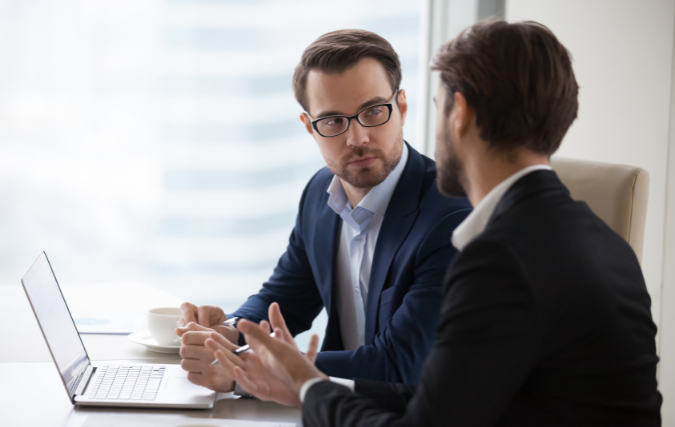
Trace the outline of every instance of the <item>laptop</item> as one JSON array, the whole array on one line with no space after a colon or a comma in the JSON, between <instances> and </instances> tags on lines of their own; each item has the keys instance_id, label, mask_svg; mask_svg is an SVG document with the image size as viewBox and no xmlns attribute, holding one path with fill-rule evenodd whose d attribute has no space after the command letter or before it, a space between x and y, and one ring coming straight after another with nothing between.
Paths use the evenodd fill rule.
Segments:
<instances>
[{"instance_id":1,"label":"laptop","mask_svg":"<svg viewBox=\"0 0 675 427\"><path fill-rule=\"evenodd\" d=\"M37 258L22 278L22 284L67 392L73 404L85 406L152 407L207 409L213 407L216 396L215 392L189 382L185 371L179 365L138 363L133 361L92 362L88 356L45 252L41 252Z\"/></svg>"}]
</instances>

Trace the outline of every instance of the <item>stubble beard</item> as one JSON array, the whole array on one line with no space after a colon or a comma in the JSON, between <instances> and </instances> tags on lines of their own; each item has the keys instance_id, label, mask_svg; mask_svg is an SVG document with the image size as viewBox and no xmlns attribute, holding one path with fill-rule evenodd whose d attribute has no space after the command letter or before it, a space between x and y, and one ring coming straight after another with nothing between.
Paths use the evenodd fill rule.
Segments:
<instances>
[{"instance_id":1,"label":"stubble beard","mask_svg":"<svg viewBox=\"0 0 675 427\"><path fill-rule=\"evenodd\" d=\"M463 165L456 155L450 134L447 130L443 135L443 141L436 141L445 147L444 154L441 158L436 159L437 165L437 183L439 190L444 196L451 197L466 197L467 194L465 189L466 179Z\"/></svg>"},{"instance_id":2,"label":"stubble beard","mask_svg":"<svg viewBox=\"0 0 675 427\"><path fill-rule=\"evenodd\" d=\"M403 137L402 130L398 138L401 143L397 145L400 149L388 156L382 149L371 149L360 147L355 147L349 155L340 160L340 164L337 168L331 165L328 166L334 174L355 188L371 188L378 185L383 182L400 161L403 147ZM356 159L365 156L370 156L375 157L382 161L382 167L372 166L361 168L356 171L350 171L348 164Z\"/></svg>"}]
</instances>

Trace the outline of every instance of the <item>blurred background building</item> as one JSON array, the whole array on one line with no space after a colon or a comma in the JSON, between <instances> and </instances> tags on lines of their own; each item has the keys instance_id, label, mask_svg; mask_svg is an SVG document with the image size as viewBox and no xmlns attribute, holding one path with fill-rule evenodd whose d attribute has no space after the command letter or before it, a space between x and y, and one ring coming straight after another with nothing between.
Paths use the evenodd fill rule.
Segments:
<instances>
[{"instance_id":1,"label":"blurred background building","mask_svg":"<svg viewBox=\"0 0 675 427\"><path fill-rule=\"evenodd\" d=\"M19 0L0 2L0 256L0 283L16 283L40 250L46 250L62 283L146 283L197 304L211 303L233 311L267 279L286 246L304 185L324 164L313 138L305 132L291 88L291 76L305 47L323 33L341 28L360 28L376 32L390 41L400 56L410 108L405 128L407 140L415 135L420 35L420 2L411 0L368 1L186 0L130 0L64 1ZM323 317L313 329L323 333Z\"/></svg>"}]
</instances>

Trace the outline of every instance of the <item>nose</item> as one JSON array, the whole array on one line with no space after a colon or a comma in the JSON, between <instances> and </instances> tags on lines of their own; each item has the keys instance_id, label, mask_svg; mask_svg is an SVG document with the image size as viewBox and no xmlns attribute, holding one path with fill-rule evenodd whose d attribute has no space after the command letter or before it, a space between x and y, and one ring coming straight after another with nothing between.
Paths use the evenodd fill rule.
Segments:
<instances>
[{"instance_id":1,"label":"nose","mask_svg":"<svg viewBox=\"0 0 675 427\"><path fill-rule=\"evenodd\" d=\"M351 147L363 146L369 143L368 129L362 126L359 122L355 119L351 121L349 128L345 133L346 137L346 144Z\"/></svg>"}]
</instances>

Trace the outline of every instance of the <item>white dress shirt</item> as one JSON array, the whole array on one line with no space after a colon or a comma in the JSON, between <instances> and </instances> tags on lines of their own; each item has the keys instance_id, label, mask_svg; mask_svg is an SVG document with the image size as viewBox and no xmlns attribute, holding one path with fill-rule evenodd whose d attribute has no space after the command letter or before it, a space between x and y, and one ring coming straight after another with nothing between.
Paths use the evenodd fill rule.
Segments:
<instances>
[{"instance_id":1,"label":"white dress shirt","mask_svg":"<svg viewBox=\"0 0 675 427\"><path fill-rule=\"evenodd\" d=\"M467 217L454 231L452 237L452 243L458 251L462 251L470 242L483 232L498 203L511 186L522 177L537 170L553 170L549 165L534 165L522 169L500 183L488 193Z\"/></svg>"},{"instance_id":2,"label":"white dress shirt","mask_svg":"<svg viewBox=\"0 0 675 427\"><path fill-rule=\"evenodd\" d=\"M342 339L345 350L355 350L365 343L365 306L368 295L368 289L372 263L377 240L387 207L407 162L408 156L408 147L404 144L401 157L397 165L382 183L372 188L353 210L339 178L334 177L327 191L330 195L327 204L343 219L336 262L337 305Z\"/></svg>"},{"instance_id":3,"label":"white dress shirt","mask_svg":"<svg viewBox=\"0 0 675 427\"><path fill-rule=\"evenodd\" d=\"M512 185L521 178L529 173L539 170L553 170L549 165L535 165L523 169L515 173L492 189L474 209L470 215L454 230L452 238L453 244L460 252L474 239L483 232L499 201ZM303 402L307 392L311 386L318 382L324 380L321 378L313 378L306 381L301 388L299 395L301 403ZM338 383L345 386L354 392L354 381L345 379L330 377L330 381Z\"/></svg>"}]
</instances>

